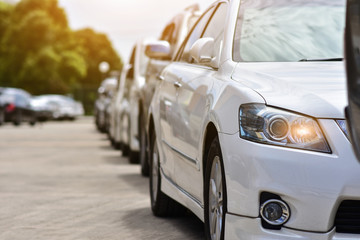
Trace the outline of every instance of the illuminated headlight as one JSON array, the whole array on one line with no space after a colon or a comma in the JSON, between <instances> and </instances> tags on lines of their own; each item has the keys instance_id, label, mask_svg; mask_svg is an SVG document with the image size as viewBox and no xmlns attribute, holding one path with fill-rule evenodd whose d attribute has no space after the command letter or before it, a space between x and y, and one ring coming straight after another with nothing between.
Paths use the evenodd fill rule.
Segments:
<instances>
[{"instance_id":1,"label":"illuminated headlight","mask_svg":"<svg viewBox=\"0 0 360 240\"><path fill-rule=\"evenodd\" d=\"M245 104L240 107L239 119L240 129L240 136L241 138L256 142L294 148L330 153L332 152L316 120L310 117L305 116L266 106L262 104Z\"/></svg>"}]
</instances>

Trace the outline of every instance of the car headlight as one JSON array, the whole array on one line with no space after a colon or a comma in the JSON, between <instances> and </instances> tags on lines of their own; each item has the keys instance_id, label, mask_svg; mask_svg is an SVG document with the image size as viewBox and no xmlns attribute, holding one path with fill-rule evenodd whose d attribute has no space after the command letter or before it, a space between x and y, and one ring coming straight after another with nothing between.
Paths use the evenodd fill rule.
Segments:
<instances>
[{"instance_id":1,"label":"car headlight","mask_svg":"<svg viewBox=\"0 0 360 240\"><path fill-rule=\"evenodd\" d=\"M251 141L268 144L314 151L327 153L331 153L331 150L316 120L310 117L305 116L267 106L263 104L245 104L240 106L239 118L240 132L240 137Z\"/></svg>"}]
</instances>

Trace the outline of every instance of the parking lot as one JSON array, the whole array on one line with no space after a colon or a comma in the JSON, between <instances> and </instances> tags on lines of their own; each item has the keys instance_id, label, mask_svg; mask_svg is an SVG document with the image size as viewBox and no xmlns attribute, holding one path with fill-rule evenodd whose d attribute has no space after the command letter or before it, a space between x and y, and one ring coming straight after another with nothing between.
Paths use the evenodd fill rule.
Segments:
<instances>
[{"instance_id":1,"label":"parking lot","mask_svg":"<svg viewBox=\"0 0 360 240\"><path fill-rule=\"evenodd\" d=\"M150 203L148 191L148 178L141 177L139 165L130 165L127 158L121 156L120 152L111 148L107 136L97 132L93 123L93 118L86 117L72 122L51 122L31 127L25 124L19 127L8 125L0 126L0 239L5 240L30 239L59 239L63 240L84 239L203 239L203 227L202 222L192 215L162 220L153 216L149 207Z\"/></svg>"}]
</instances>

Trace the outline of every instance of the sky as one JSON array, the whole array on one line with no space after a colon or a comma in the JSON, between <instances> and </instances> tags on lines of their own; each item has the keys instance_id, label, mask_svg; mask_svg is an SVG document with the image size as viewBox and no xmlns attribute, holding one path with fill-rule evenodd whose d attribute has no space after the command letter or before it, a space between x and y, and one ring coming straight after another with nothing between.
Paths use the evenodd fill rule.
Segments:
<instances>
[{"instance_id":1,"label":"sky","mask_svg":"<svg viewBox=\"0 0 360 240\"><path fill-rule=\"evenodd\" d=\"M146 37L158 37L166 23L179 12L189 6L197 2L202 10L205 10L214 0L58 0L60 6L64 8L67 14L70 27L75 30L87 27L94 29L95 31L107 34L114 47L122 58L124 62L128 62L130 53L133 46L137 40Z\"/></svg>"}]
</instances>

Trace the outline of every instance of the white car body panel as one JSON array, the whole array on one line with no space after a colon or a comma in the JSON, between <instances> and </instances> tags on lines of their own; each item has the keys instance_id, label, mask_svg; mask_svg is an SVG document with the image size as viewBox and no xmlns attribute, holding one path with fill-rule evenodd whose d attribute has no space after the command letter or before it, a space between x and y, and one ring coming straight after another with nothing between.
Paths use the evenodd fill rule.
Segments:
<instances>
[{"instance_id":1,"label":"white car body panel","mask_svg":"<svg viewBox=\"0 0 360 240\"><path fill-rule=\"evenodd\" d=\"M129 65L127 64L128 65L124 65L121 73L119 83L117 87L116 91L112 99L111 105L110 120L110 127L109 131L110 135L116 143L121 143L121 126L120 113L122 110L121 100L122 100L124 94L125 82L127 73L129 69Z\"/></svg>"},{"instance_id":2,"label":"white car body panel","mask_svg":"<svg viewBox=\"0 0 360 240\"><path fill-rule=\"evenodd\" d=\"M139 150L138 124L139 116L139 96L140 90L145 83L145 79L143 74L148 62L148 58L144 54L146 42L150 39L144 39L138 41L135 46L136 47L134 55L133 72L133 79L128 79L124 78L123 88L121 96L119 96L118 104L117 102L119 112L118 113L120 124L118 131L121 135L121 142L129 146L130 150L133 152L138 152ZM125 84L131 84L130 89L126 89ZM124 91L129 91L126 93L129 97L124 97ZM124 81L132 81L131 83L127 83Z\"/></svg>"},{"instance_id":3,"label":"white car body panel","mask_svg":"<svg viewBox=\"0 0 360 240\"><path fill-rule=\"evenodd\" d=\"M344 119L344 109L347 104L346 94L345 73L344 62L290 62L288 63L238 63L238 64L232 76L233 79L242 83L253 89L263 96L268 105L280 107L298 112L319 118L335 118Z\"/></svg>"}]
</instances>

